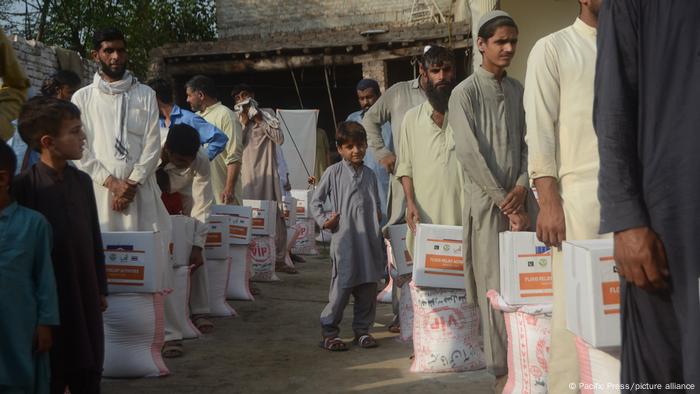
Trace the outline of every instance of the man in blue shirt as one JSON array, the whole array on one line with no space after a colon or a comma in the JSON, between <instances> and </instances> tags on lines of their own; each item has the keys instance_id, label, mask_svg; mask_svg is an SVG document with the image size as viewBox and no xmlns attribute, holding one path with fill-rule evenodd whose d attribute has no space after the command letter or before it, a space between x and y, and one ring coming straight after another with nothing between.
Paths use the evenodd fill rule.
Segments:
<instances>
[{"instance_id":1,"label":"man in blue shirt","mask_svg":"<svg viewBox=\"0 0 700 394\"><path fill-rule=\"evenodd\" d=\"M361 110L351 113L346 120L361 123L365 113L377 100L381 95L380 89L377 81L370 79L362 79L356 86L357 95ZM387 220L387 201L389 186L389 174L383 166L378 163L371 149L368 148L364 160L364 164L373 170L377 177L381 207L382 217L380 224L384 226ZM391 124L388 122L382 125L381 131L387 148L393 152L393 146L391 128Z\"/></svg>"},{"instance_id":2,"label":"man in blue shirt","mask_svg":"<svg viewBox=\"0 0 700 394\"><path fill-rule=\"evenodd\" d=\"M157 78L149 81L148 85L155 91L160 113L160 124L161 130L167 129L174 124L186 124L197 130L202 145L207 144L207 153L210 161L214 159L218 154L224 150L228 141L228 137L220 130L195 113L181 108L173 102L173 92L171 84L162 78ZM167 137L167 131L161 135Z\"/></svg>"}]
</instances>

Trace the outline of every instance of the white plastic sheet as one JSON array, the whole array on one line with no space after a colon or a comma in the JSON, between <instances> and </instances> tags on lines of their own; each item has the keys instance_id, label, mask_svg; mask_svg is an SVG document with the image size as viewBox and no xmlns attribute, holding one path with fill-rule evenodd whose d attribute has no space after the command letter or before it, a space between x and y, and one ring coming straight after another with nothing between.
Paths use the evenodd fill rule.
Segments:
<instances>
[{"instance_id":1,"label":"white plastic sheet","mask_svg":"<svg viewBox=\"0 0 700 394\"><path fill-rule=\"evenodd\" d=\"M278 109L277 113L280 123L280 127L284 135L285 140L282 146L282 151L288 166L290 184L293 189L307 189L307 177L314 174L316 155L316 134L318 115L318 110L290 110Z\"/></svg>"}]
</instances>

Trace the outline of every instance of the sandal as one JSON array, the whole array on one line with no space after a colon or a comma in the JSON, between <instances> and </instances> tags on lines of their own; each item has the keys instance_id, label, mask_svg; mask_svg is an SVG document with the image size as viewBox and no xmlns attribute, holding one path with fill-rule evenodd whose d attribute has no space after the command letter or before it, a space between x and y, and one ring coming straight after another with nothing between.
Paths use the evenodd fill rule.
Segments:
<instances>
[{"instance_id":1,"label":"sandal","mask_svg":"<svg viewBox=\"0 0 700 394\"><path fill-rule=\"evenodd\" d=\"M366 335L361 335L360 337L356 337L352 344L354 344L364 349L375 348L379 346L375 338L368 334L364 334Z\"/></svg>"},{"instance_id":2,"label":"sandal","mask_svg":"<svg viewBox=\"0 0 700 394\"><path fill-rule=\"evenodd\" d=\"M341 351L347 351L348 349L347 345L338 337L327 337L322 340L319 344L320 347L326 350L334 352Z\"/></svg>"},{"instance_id":3,"label":"sandal","mask_svg":"<svg viewBox=\"0 0 700 394\"><path fill-rule=\"evenodd\" d=\"M400 325L397 323L393 323L388 327L388 331L391 333L395 333L398 334L401 332Z\"/></svg>"},{"instance_id":4,"label":"sandal","mask_svg":"<svg viewBox=\"0 0 700 394\"><path fill-rule=\"evenodd\" d=\"M183 356L183 344L181 340L176 340L174 341L169 341L164 344L162 351L162 356L166 358L175 358Z\"/></svg>"},{"instance_id":5,"label":"sandal","mask_svg":"<svg viewBox=\"0 0 700 394\"><path fill-rule=\"evenodd\" d=\"M192 317L193 322L196 327L202 334L206 334L211 333L214 329L214 325L211 321L200 315L197 315Z\"/></svg>"}]
</instances>

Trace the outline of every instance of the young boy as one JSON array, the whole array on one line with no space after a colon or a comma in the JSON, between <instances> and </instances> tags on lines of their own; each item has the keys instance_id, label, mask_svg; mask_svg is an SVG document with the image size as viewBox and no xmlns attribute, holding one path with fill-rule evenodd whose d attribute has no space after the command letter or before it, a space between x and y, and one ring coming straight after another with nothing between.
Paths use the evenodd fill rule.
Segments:
<instances>
[{"instance_id":1,"label":"young boy","mask_svg":"<svg viewBox=\"0 0 700 394\"><path fill-rule=\"evenodd\" d=\"M350 296L354 297L353 329L355 336L354 343L363 348L377 347L377 342L368 332L374 322L376 309L377 281L383 277L384 271L382 248L383 244L380 226L381 208L376 175L362 163L367 147L366 133L362 126L355 122L343 122L338 127L336 135L337 149L343 160L327 168L323 174L312 201L312 210L315 220L322 228L332 231L330 255L332 263L332 272L329 295L329 302L321 314L322 338L320 346L331 351L347 350L347 346L338 336L344 309L348 304ZM323 211L323 205L328 200L333 211Z\"/></svg>"},{"instance_id":2,"label":"young boy","mask_svg":"<svg viewBox=\"0 0 700 394\"><path fill-rule=\"evenodd\" d=\"M16 178L13 184L13 192L19 204L38 211L47 218L53 229L53 247L51 251L57 287L61 325L53 330L54 346L51 352L51 388L53 393L64 393L67 386L73 394L99 392L104 354L104 339L102 313L106 310L107 283L101 234L91 177L67 163L81 158L85 137L78 108L70 102L51 97L37 97L28 101L22 109L18 122L19 133L30 149L40 152L40 160Z\"/></svg>"},{"instance_id":3,"label":"young boy","mask_svg":"<svg viewBox=\"0 0 700 394\"><path fill-rule=\"evenodd\" d=\"M49 362L48 353L52 344L51 326L59 325L58 301L50 254L51 246L50 226L39 213L18 205L10 196L10 187L16 165L14 151L0 140L0 314L0 393L47 393L49 386Z\"/></svg>"},{"instance_id":4,"label":"young boy","mask_svg":"<svg viewBox=\"0 0 700 394\"><path fill-rule=\"evenodd\" d=\"M207 284L206 271L198 268L204 264L203 250L206 239L207 229L206 224L210 209L215 200L210 180L210 163L206 152L200 148L200 141L198 132L191 126L184 124L176 124L171 126L161 153L161 163L157 172L157 178L162 191L166 193L177 193L181 196L182 208L182 213L195 219L195 235L189 263L193 266L192 277L192 293L207 294ZM213 323L202 316L209 313L209 305L198 305L191 301L190 305L195 326L203 333L210 333L214 327ZM168 341L163 353L167 357L176 357L182 354L182 341Z\"/></svg>"}]
</instances>

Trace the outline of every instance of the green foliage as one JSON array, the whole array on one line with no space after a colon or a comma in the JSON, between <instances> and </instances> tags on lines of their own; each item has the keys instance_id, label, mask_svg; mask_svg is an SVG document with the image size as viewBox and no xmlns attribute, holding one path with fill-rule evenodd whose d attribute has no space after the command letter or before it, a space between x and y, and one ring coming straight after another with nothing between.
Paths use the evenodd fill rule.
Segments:
<instances>
[{"instance_id":1,"label":"green foliage","mask_svg":"<svg viewBox=\"0 0 700 394\"><path fill-rule=\"evenodd\" d=\"M142 78L147 72L150 50L170 42L209 41L216 39L215 0L42 0L14 1L12 7L1 7L12 11L0 12L0 21L14 21L15 31L29 38L37 38L47 44L72 49L87 57L92 47L91 36L96 29L107 27L116 27L123 31L126 36L130 62L129 68ZM29 10L28 15L20 15L25 10ZM0 0L1 5L8 0Z\"/></svg>"}]
</instances>

